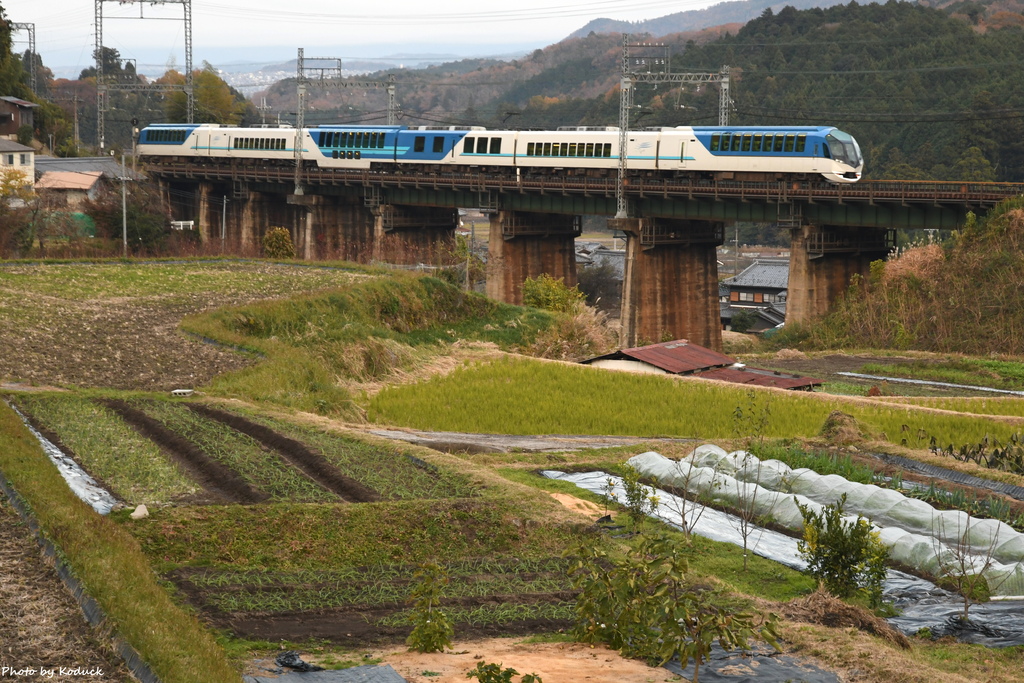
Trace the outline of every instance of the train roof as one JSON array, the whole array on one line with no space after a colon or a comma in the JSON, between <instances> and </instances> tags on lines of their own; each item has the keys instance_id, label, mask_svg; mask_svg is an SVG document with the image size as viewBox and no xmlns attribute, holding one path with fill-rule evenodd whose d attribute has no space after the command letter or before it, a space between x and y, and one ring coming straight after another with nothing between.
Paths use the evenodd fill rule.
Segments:
<instances>
[{"instance_id":1,"label":"train roof","mask_svg":"<svg viewBox=\"0 0 1024 683\"><path fill-rule=\"evenodd\" d=\"M703 133L724 133L760 131L767 132L822 133L836 129L834 126L772 126L750 125L748 126L694 126L690 127L693 131ZM684 125L677 128L687 128Z\"/></svg>"}]
</instances>

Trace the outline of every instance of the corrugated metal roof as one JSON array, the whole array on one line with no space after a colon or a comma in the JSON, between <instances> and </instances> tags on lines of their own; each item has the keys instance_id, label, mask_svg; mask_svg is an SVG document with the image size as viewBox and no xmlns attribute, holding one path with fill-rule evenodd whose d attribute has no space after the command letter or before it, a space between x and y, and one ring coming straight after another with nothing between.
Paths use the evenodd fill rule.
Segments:
<instances>
[{"instance_id":1,"label":"corrugated metal roof","mask_svg":"<svg viewBox=\"0 0 1024 683\"><path fill-rule=\"evenodd\" d=\"M35 108L41 105L34 103L18 98L11 96L2 96L0 99L1 100L9 102L21 107L26 108Z\"/></svg>"},{"instance_id":2,"label":"corrugated metal roof","mask_svg":"<svg viewBox=\"0 0 1024 683\"><path fill-rule=\"evenodd\" d=\"M730 367L708 370L697 375L701 378L734 383L790 389L809 388L821 385L822 381L813 378L774 372L770 370L755 368L734 368Z\"/></svg>"},{"instance_id":3,"label":"corrugated metal roof","mask_svg":"<svg viewBox=\"0 0 1024 683\"><path fill-rule=\"evenodd\" d=\"M733 287L769 288L782 290L788 288L789 261L756 261L743 271L732 278L728 278L724 282Z\"/></svg>"},{"instance_id":4,"label":"corrugated metal roof","mask_svg":"<svg viewBox=\"0 0 1024 683\"><path fill-rule=\"evenodd\" d=\"M6 139L0 139L0 151L5 152L34 152L34 148Z\"/></svg>"},{"instance_id":5,"label":"corrugated metal roof","mask_svg":"<svg viewBox=\"0 0 1024 683\"><path fill-rule=\"evenodd\" d=\"M103 174L99 171L79 172L70 172L50 171L44 173L35 185L37 189L84 190L88 190L92 188Z\"/></svg>"},{"instance_id":6,"label":"corrugated metal roof","mask_svg":"<svg viewBox=\"0 0 1024 683\"><path fill-rule=\"evenodd\" d=\"M730 365L734 363L734 359L712 350L695 344L689 343L686 339L667 342L641 347L625 349L621 351L624 356L650 364L674 374L684 374L705 369Z\"/></svg>"},{"instance_id":7,"label":"corrugated metal roof","mask_svg":"<svg viewBox=\"0 0 1024 683\"><path fill-rule=\"evenodd\" d=\"M122 169L120 158L107 156L101 157L69 157L65 158L36 155L35 160L36 171L42 173L54 171L79 172L85 172L100 171L108 179L120 180ZM129 179L140 179L140 175L133 172L129 160L128 164L124 170Z\"/></svg>"}]
</instances>

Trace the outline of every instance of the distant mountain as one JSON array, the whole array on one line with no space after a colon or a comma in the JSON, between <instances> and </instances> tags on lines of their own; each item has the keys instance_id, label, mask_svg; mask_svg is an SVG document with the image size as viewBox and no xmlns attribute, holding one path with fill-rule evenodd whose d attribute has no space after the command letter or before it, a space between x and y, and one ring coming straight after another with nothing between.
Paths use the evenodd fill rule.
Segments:
<instances>
[{"instance_id":1,"label":"distant mountain","mask_svg":"<svg viewBox=\"0 0 1024 683\"><path fill-rule=\"evenodd\" d=\"M759 16L770 7L775 13L788 5L796 9L825 8L840 4L844 4L843 0L789 0L781 2L777 0L743 0L716 4L706 9L686 11L648 20L632 22L602 18L591 21L568 37L583 37L592 32L599 34L616 33L646 33L652 36L663 36L733 23L745 23Z\"/></svg>"}]
</instances>

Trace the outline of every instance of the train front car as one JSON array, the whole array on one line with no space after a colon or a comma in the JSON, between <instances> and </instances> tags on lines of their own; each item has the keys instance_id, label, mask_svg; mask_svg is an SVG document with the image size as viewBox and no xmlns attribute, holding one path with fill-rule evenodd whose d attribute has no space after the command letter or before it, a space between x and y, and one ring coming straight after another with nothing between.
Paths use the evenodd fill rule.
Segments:
<instances>
[{"instance_id":1,"label":"train front car","mask_svg":"<svg viewBox=\"0 0 1024 683\"><path fill-rule=\"evenodd\" d=\"M825 178L833 182L855 182L860 179L863 171L863 157L858 143L851 135L834 128L826 136L827 151L830 155L833 162L831 173L823 173Z\"/></svg>"},{"instance_id":2,"label":"train front car","mask_svg":"<svg viewBox=\"0 0 1024 683\"><path fill-rule=\"evenodd\" d=\"M136 150L138 155L152 163L159 163L165 160L171 160L177 157L190 157L196 155L196 143L195 138L197 130L203 127L203 124L152 124L140 130Z\"/></svg>"},{"instance_id":3,"label":"train front car","mask_svg":"<svg viewBox=\"0 0 1024 683\"><path fill-rule=\"evenodd\" d=\"M692 127L692 135L697 145L686 147L695 153L686 157L685 168L691 171L710 172L715 178L755 181L822 178L833 183L852 183L860 179L863 167L863 161L859 147L852 136L833 127L823 126L786 127L730 126L726 127ZM679 128L677 134L685 134L689 129Z\"/></svg>"}]
</instances>

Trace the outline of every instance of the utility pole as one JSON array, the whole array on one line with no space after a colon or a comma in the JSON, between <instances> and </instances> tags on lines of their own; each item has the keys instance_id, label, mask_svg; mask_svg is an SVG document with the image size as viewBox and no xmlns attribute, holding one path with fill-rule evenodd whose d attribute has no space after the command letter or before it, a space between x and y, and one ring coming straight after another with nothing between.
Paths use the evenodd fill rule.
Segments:
<instances>
[{"instance_id":1,"label":"utility pole","mask_svg":"<svg viewBox=\"0 0 1024 683\"><path fill-rule=\"evenodd\" d=\"M16 31L27 31L29 38L28 60L26 65L30 78L30 88L34 94L38 94L37 83L36 52L35 27L35 23L11 22L8 24L12 33Z\"/></svg>"},{"instance_id":2,"label":"utility pole","mask_svg":"<svg viewBox=\"0 0 1024 683\"><path fill-rule=\"evenodd\" d=\"M333 65L313 65L307 66L303 48L298 48L297 65L297 117L295 141L295 195L304 194L301 182L301 153L307 92L308 87L313 86L320 88L334 87L341 88L385 88L388 97L387 112L387 125L396 125L399 111L396 101L395 77L391 73L386 81L365 81L343 80L342 63L341 58L327 57L309 58L309 62L333 62Z\"/></svg>"},{"instance_id":3,"label":"utility pole","mask_svg":"<svg viewBox=\"0 0 1024 683\"><path fill-rule=\"evenodd\" d=\"M226 236L226 209L228 200L225 194L222 199L222 208L221 253L223 254L225 250Z\"/></svg>"},{"instance_id":4,"label":"utility pole","mask_svg":"<svg viewBox=\"0 0 1024 683\"><path fill-rule=\"evenodd\" d=\"M186 118L188 123L194 123L195 109L193 82L192 51L192 0L94 0L96 43L97 131L98 145L101 153L105 145L105 116L109 91L133 91L152 92L183 91L186 96ZM185 81L183 85L110 82L110 75L104 73L103 56L103 2L116 2L121 5L130 4L138 4L140 13L138 19L147 19L143 15L144 3L151 6L173 4L182 4L183 13L185 52ZM164 17L154 17L159 20Z\"/></svg>"},{"instance_id":5,"label":"utility pole","mask_svg":"<svg viewBox=\"0 0 1024 683\"><path fill-rule=\"evenodd\" d=\"M629 43L629 34L623 34L621 68L619 122L619 158L616 188L616 219L629 217L629 208L624 188L628 162L628 133L630 113L633 106L635 87L637 83L718 83L720 87L719 112L719 126L728 126L728 114L731 103L729 92L729 66L723 66L719 73L674 73L669 71L670 63L667 45L652 43ZM630 48L657 49L660 54L654 57L630 55Z\"/></svg>"},{"instance_id":6,"label":"utility pole","mask_svg":"<svg viewBox=\"0 0 1024 683\"><path fill-rule=\"evenodd\" d=\"M123 239L123 258L127 259L128 254L127 245L127 223L126 200L126 177L125 156L122 152L121 159L122 173L121 177L122 185L122 217Z\"/></svg>"}]
</instances>

